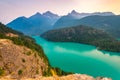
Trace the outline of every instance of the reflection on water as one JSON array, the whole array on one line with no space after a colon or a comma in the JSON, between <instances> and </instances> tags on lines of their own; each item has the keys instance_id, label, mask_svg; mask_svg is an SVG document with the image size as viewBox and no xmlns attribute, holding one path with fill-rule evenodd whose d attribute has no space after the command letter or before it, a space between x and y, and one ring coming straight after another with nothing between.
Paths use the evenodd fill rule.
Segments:
<instances>
[{"instance_id":1,"label":"reflection on water","mask_svg":"<svg viewBox=\"0 0 120 80\"><path fill-rule=\"evenodd\" d=\"M58 67L64 70L65 71L78 73L82 73L91 75L96 77L97 76L105 76L113 78L113 80L120 80L120 56L115 54L120 54L120 53L116 53L101 51L97 50L94 46L87 45L75 43L56 42L49 42L37 36L32 37L35 38L37 43L39 44L43 47L44 51L48 58L50 62L53 67Z\"/></svg>"}]
</instances>

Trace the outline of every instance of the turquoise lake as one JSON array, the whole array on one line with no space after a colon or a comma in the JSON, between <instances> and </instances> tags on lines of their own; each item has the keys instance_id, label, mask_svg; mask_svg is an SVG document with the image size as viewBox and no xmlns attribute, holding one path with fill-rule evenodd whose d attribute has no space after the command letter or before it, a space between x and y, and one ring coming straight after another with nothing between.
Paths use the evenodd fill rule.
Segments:
<instances>
[{"instance_id":1,"label":"turquoise lake","mask_svg":"<svg viewBox=\"0 0 120 80\"><path fill-rule=\"evenodd\" d=\"M37 44L41 45L45 53L49 60L51 65L54 67L58 67L63 70L69 72L79 73L83 74L87 74L95 77L98 76L109 77L113 79L114 80L120 80L120 53L115 53L111 52L101 51L97 50L96 47L89 45L81 44L77 43L63 42L53 42L47 41L44 39L37 36L32 37L35 39Z\"/></svg>"}]
</instances>

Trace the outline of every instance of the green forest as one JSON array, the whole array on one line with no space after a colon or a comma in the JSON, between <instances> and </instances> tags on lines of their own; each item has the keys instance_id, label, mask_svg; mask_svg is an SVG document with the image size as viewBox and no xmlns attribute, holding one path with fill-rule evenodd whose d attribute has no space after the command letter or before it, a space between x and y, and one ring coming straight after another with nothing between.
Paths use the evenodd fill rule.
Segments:
<instances>
[{"instance_id":1,"label":"green forest","mask_svg":"<svg viewBox=\"0 0 120 80\"><path fill-rule=\"evenodd\" d=\"M53 30L47 32L41 35L41 37L42 37L50 41L61 42L71 42L82 43L96 46L98 48L96 49L109 51L116 52L120 52L120 41L119 41L103 30L99 30L88 26L80 25L80 26L65 28Z\"/></svg>"}]
</instances>

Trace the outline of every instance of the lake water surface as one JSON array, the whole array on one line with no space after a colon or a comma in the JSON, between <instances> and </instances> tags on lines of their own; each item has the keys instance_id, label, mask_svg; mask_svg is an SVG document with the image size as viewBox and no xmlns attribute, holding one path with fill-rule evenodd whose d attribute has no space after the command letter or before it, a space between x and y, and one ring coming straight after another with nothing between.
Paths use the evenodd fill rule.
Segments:
<instances>
[{"instance_id":1,"label":"lake water surface","mask_svg":"<svg viewBox=\"0 0 120 80\"><path fill-rule=\"evenodd\" d=\"M120 80L120 55L117 54L120 54L120 53L116 53L101 51L97 50L96 47L89 45L81 44L77 43L63 42L52 42L44 40L44 39L37 36L32 37L35 39L37 44L41 45L45 53L49 60L51 65L54 67L58 67L63 70L65 71L77 73L86 74L96 77L97 76L101 76L110 77L114 80Z\"/></svg>"}]
</instances>

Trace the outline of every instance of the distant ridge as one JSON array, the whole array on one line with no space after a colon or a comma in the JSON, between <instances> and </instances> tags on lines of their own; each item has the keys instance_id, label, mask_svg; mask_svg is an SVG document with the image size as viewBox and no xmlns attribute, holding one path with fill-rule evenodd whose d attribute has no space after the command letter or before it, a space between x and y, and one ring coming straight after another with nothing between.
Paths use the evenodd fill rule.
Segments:
<instances>
[{"instance_id":1,"label":"distant ridge","mask_svg":"<svg viewBox=\"0 0 120 80\"><path fill-rule=\"evenodd\" d=\"M39 35L49 30L51 30L55 28L65 27L66 26L70 26L68 25L69 23L71 27L72 26L76 25L76 23L75 23L77 19L79 19L89 16L93 15L97 15L106 16L115 15L114 13L110 12L104 12L100 13L102 12L90 13L80 13L74 10L72 11L66 15L62 16L56 15L58 14L53 13L50 11L46 11L46 12L41 14L41 13L38 12L31 16L27 18L23 16L21 17L19 17L7 24L7 26L13 29L21 32L25 34L26 35Z\"/></svg>"},{"instance_id":2,"label":"distant ridge","mask_svg":"<svg viewBox=\"0 0 120 80\"><path fill-rule=\"evenodd\" d=\"M80 25L80 23L76 23L77 20L80 19L90 16L96 16L94 15L103 16L115 16L115 14L111 12L101 12L87 13L80 13L74 10L72 11L66 15L61 17L54 25L53 27L56 29L57 28L62 28L72 26Z\"/></svg>"},{"instance_id":3,"label":"distant ridge","mask_svg":"<svg viewBox=\"0 0 120 80\"><path fill-rule=\"evenodd\" d=\"M71 13L67 13L69 14L65 16L72 16L78 19L83 18L89 16L95 15L104 16L109 16L116 15L114 13L110 12L99 12L87 13L80 13L74 10L72 10Z\"/></svg>"}]
</instances>

